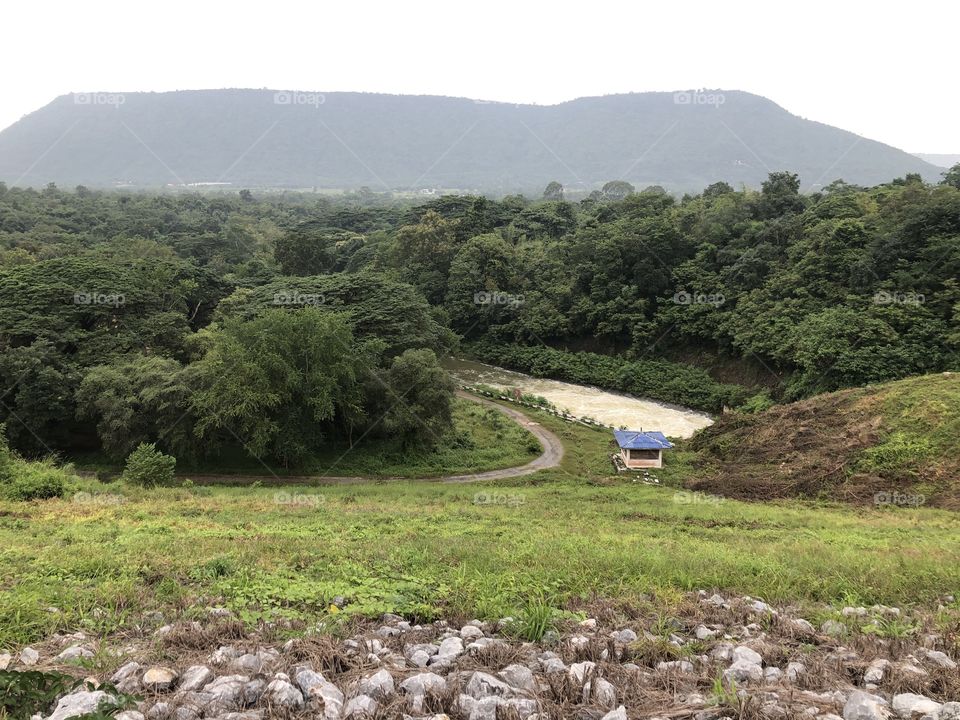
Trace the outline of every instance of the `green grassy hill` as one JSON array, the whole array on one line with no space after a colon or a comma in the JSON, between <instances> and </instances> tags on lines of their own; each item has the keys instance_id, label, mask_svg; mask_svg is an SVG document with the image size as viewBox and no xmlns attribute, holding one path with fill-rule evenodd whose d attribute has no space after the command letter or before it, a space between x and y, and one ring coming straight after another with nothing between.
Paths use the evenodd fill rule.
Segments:
<instances>
[{"instance_id":1,"label":"green grassy hill","mask_svg":"<svg viewBox=\"0 0 960 720\"><path fill-rule=\"evenodd\" d=\"M691 440L689 447L699 453L694 477L686 484L693 489L748 499L767 499L791 497L818 497L881 505L926 505L960 510L960 374L943 373L816 396L793 404L778 406L754 415L734 414L725 416Z\"/></svg>"}]
</instances>

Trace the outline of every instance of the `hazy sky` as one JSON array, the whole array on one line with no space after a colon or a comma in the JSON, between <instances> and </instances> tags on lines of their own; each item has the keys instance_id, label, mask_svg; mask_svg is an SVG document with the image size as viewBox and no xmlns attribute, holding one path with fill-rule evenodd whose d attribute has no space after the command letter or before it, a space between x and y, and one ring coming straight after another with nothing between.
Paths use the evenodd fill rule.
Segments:
<instances>
[{"instance_id":1,"label":"hazy sky","mask_svg":"<svg viewBox=\"0 0 960 720\"><path fill-rule=\"evenodd\" d=\"M801 2L634 1L542 2L483 0L476 2L397 0L244 3L201 0L56 2L8 2L2 10L5 69L0 80L0 128L67 92L162 90L237 87L331 91L347 90L463 96L482 99L550 104L582 96L636 91L705 88L740 89L769 97L793 113L849 130L912 152L960 153L960 89L956 81L960 3L955 0L868 1L808 0Z\"/></svg>"}]
</instances>

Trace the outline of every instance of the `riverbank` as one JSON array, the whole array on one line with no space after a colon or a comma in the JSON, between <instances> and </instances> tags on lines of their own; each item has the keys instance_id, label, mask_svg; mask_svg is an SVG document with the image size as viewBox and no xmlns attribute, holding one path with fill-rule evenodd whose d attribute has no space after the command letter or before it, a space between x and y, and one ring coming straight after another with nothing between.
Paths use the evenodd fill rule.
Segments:
<instances>
[{"instance_id":1,"label":"riverbank","mask_svg":"<svg viewBox=\"0 0 960 720\"><path fill-rule=\"evenodd\" d=\"M464 345L464 351L471 357L500 366L529 373L535 376L593 386L711 413L721 412L725 407L737 407L744 403L751 394L747 387L717 382L703 369L665 360L643 359L629 360L621 357L585 352L568 352L543 345L531 346L497 344L489 341L475 341Z\"/></svg>"},{"instance_id":2,"label":"riverbank","mask_svg":"<svg viewBox=\"0 0 960 720\"><path fill-rule=\"evenodd\" d=\"M596 387L534 377L515 371L471 360L447 357L442 360L442 365L463 388L469 391L515 402L514 390L525 396L532 396L546 400L558 416L574 421L611 428L656 429L673 438L689 438L697 431L712 424L713 419L709 414L670 404L613 392ZM521 399L520 404L533 408L538 405L534 402L525 403ZM504 392L490 394L490 388Z\"/></svg>"}]
</instances>

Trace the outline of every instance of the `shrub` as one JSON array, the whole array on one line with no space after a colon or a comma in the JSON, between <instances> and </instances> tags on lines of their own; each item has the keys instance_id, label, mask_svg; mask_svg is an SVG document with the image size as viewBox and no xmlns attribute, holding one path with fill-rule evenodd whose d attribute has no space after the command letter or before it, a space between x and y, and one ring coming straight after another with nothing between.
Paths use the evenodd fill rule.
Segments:
<instances>
[{"instance_id":1,"label":"shrub","mask_svg":"<svg viewBox=\"0 0 960 720\"><path fill-rule=\"evenodd\" d=\"M159 451L153 443L142 443L128 456L123 476L125 480L143 487L152 487L173 484L176 459Z\"/></svg>"},{"instance_id":2,"label":"shrub","mask_svg":"<svg viewBox=\"0 0 960 720\"><path fill-rule=\"evenodd\" d=\"M11 500L23 501L49 499L60 497L64 494L68 475L61 469L56 467L50 461L32 462L14 461L10 466L12 474L4 482L0 483L0 490L5 498Z\"/></svg>"},{"instance_id":3,"label":"shrub","mask_svg":"<svg viewBox=\"0 0 960 720\"><path fill-rule=\"evenodd\" d=\"M0 423L0 485L6 484L12 480L14 476L15 457L9 446L6 434L6 427L5 423Z\"/></svg>"}]
</instances>

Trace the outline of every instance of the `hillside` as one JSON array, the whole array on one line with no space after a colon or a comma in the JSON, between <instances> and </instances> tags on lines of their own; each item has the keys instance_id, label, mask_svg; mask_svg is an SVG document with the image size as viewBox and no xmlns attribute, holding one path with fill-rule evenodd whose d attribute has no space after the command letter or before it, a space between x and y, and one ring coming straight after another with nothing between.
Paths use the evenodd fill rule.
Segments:
<instances>
[{"instance_id":1,"label":"hillside","mask_svg":"<svg viewBox=\"0 0 960 720\"><path fill-rule=\"evenodd\" d=\"M217 183L254 187L410 189L441 188L504 192L537 192L554 179L570 190L588 192L611 180L624 179L638 186L659 184L670 190L700 190L717 180L757 187L770 171L787 169L799 173L804 190L839 179L871 186L911 172L938 181L940 169L902 151L823 124L796 117L766 98L739 91L692 93L644 93L583 98L552 106L516 105L447 97L344 93L278 93L271 90L212 90L179 92L63 95L0 133L0 181L22 185L62 184L154 186Z\"/></svg>"},{"instance_id":2,"label":"hillside","mask_svg":"<svg viewBox=\"0 0 960 720\"><path fill-rule=\"evenodd\" d=\"M755 414L729 414L694 437L690 446L700 454L700 466L695 480L687 485L692 489L746 499L769 499L793 497L821 497L867 504L908 506L923 505L960 510L960 374L944 373L822 395Z\"/></svg>"},{"instance_id":3,"label":"hillside","mask_svg":"<svg viewBox=\"0 0 960 720\"><path fill-rule=\"evenodd\" d=\"M916 156L921 159L938 167L945 168L949 168L960 162L960 154L935 154L915 153Z\"/></svg>"}]
</instances>

